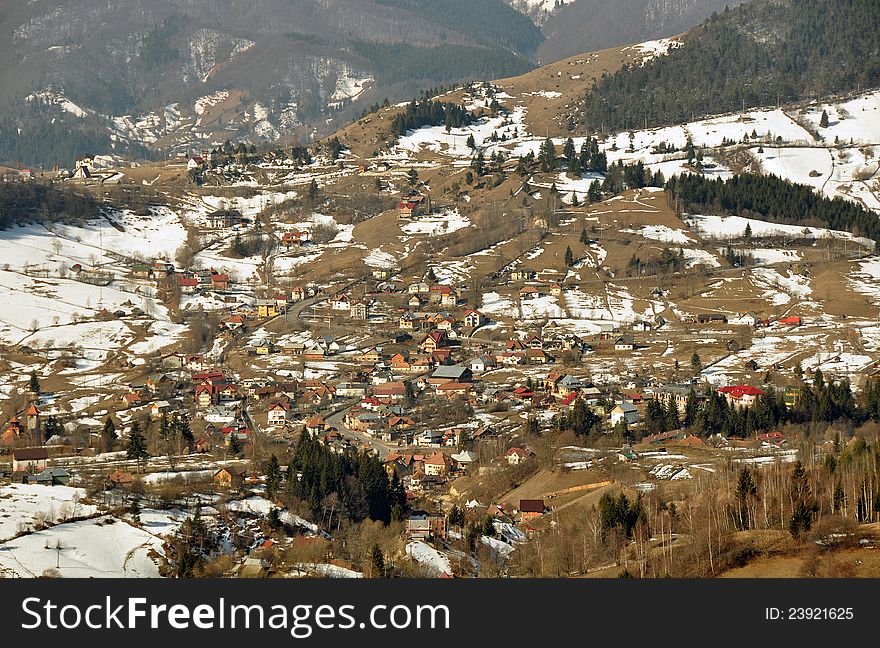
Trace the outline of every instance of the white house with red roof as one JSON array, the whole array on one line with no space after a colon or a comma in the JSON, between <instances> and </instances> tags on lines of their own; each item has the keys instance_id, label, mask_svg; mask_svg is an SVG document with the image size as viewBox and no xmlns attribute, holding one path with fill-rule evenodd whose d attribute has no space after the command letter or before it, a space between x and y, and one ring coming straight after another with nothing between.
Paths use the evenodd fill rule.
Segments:
<instances>
[{"instance_id":1,"label":"white house with red roof","mask_svg":"<svg viewBox=\"0 0 880 648\"><path fill-rule=\"evenodd\" d=\"M730 405L745 407L753 406L759 396L765 395L764 391L758 388L747 385L738 385L719 388L717 392L725 397Z\"/></svg>"}]
</instances>

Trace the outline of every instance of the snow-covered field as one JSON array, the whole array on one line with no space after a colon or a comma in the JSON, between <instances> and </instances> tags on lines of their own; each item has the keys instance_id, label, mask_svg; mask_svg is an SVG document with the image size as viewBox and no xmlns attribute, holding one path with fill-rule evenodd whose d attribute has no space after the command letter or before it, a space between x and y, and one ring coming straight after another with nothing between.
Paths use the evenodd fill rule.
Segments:
<instances>
[{"instance_id":1,"label":"snow-covered field","mask_svg":"<svg viewBox=\"0 0 880 648\"><path fill-rule=\"evenodd\" d=\"M52 525L67 519L92 515L98 510L95 506L81 503L87 492L83 489L61 486L54 486L11 484L0 488L0 540L7 540L25 531L32 530L38 526Z\"/></svg>"},{"instance_id":2,"label":"snow-covered field","mask_svg":"<svg viewBox=\"0 0 880 648\"><path fill-rule=\"evenodd\" d=\"M407 544L405 549L408 556L410 556L421 565L437 575L444 573L451 574L453 573L449 557L425 542L415 541Z\"/></svg>"},{"instance_id":3,"label":"snow-covered field","mask_svg":"<svg viewBox=\"0 0 880 648\"><path fill-rule=\"evenodd\" d=\"M432 235L440 235L452 233L468 226L470 222L467 218L461 215L457 209L446 211L440 214L436 214L412 220L401 227L402 232L411 235L419 234Z\"/></svg>"},{"instance_id":4,"label":"snow-covered field","mask_svg":"<svg viewBox=\"0 0 880 648\"><path fill-rule=\"evenodd\" d=\"M69 578L159 578L158 566L151 553L162 553L162 541L146 531L115 518L105 516L97 518L61 524L27 535L0 544L0 573L13 574L20 577L37 577L47 573Z\"/></svg>"}]
</instances>

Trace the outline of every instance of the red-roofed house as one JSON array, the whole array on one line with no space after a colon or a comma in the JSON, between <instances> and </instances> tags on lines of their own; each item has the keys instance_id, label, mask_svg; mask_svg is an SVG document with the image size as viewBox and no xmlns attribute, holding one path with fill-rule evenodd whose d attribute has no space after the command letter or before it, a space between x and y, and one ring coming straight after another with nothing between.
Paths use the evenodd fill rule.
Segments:
<instances>
[{"instance_id":1,"label":"red-roofed house","mask_svg":"<svg viewBox=\"0 0 880 648\"><path fill-rule=\"evenodd\" d=\"M738 385L719 388L718 393L724 395L729 404L745 407L754 405L758 397L766 393L762 390L753 386L743 385Z\"/></svg>"},{"instance_id":2,"label":"red-roofed house","mask_svg":"<svg viewBox=\"0 0 880 648\"><path fill-rule=\"evenodd\" d=\"M214 290L227 290L230 282L230 276L227 274L211 274L211 285Z\"/></svg>"},{"instance_id":3,"label":"red-roofed house","mask_svg":"<svg viewBox=\"0 0 880 648\"><path fill-rule=\"evenodd\" d=\"M509 465L518 465L534 455L530 450L519 447L513 447L506 452L504 456Z\"/></svg>"}]
</instances>

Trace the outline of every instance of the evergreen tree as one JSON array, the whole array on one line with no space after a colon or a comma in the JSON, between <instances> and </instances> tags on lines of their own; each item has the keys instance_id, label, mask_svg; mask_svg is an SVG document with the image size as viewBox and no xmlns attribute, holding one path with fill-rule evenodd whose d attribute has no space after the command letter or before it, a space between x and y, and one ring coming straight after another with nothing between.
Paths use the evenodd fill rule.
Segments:
<instances>
[{"instance_id":1,"label":"evergreen tree","mask_svg":"<svg viewBox=\"0 0 880 648\"><path fill-rule=\"evenodd\" d=\"M267 518L267 522L270 529L275 530L280 529L283 525L280 514L280 510L276 507L272 507L269 511Z\"/></svg>"},{"instance_id":2,"label":"evergreen tree","mask_svg":"<svg viewBox=\"0 0 880 648\"><path fill-rule=\"evenodd\" d=\"M697 352L694 352L691 358L690 362L692 371L694 376L698 376L702 370L702 365L701 360Z\"/></svg>"},{"instance_id":3,"label":"evergreen tree","mask_svg":"<svg viewBox=\"0 0 880 648\"><path fill-rule=\"evenodd\" d=\"M280 466L276 455L273 453L270 457L266 470L265 485L266 492L269 499L272 499L277 492L281 483L282 476Z\"/></svg>"},{"instance_id":4,"label":"evergreen tree","mask_svg":"<svg viewBox=\"0 0 880 648\"><path fill-rule=\"evenodd\" d=\"M555 155L555 147L551 139L547 137L540 147L538 159L542 173L548 173L554 170L556 166Z\"/></svg>"},{"instance_id":5,"label":"evergreen tree","mask_svg":"<svg viewBox=\"0 0 880 648\"><path fill-rule=\"evenodd\" d=\"M469 149L473 150L476 149L476 143L473 134L470 134L467 139L466 141L466 145Z\"/></svg>"},{"instance_id":6,"label":"evergreen tree","mask_svg":"<svg viewBox=\"0 0 880 648\"><path fill-rule=\"evenodd\" d=\"M448 521L449 525L456 527L460 527L464 526L465 522L465 515L463 510L454 504L448 516Z\"/></svg>"},{"instance_id":7,"label":"evergreen tree","mask_svg":"<svg viewBox=\"0 0 880 648\"><path fill-rule=\"evenodd\" d=\"M241 455L243 451L243 447L236 431L232 430L229 434L228 451L232 456L237 457Z\"/></svg>"},{"instance_id":8,"label":"evergreen tree","mask_svg":"<svg viewBox=\"0 0 880 648\"><path fill-rule=\"evenodd\" d=\"M36 371L31 371L29 379L29 391L35 394L39 394L41 387L40 383L39 378Z\"/></svg>"},{"instance_id":9,"label":"evergreen tree","mask_svg":"<svg viewBox=\"0 0 880 648\"><path fill-rule=\"evenodd\" d=\"M319 188L317 183L313 178L309 185L307 193L308 200L312 203L315 203L318 197L319 193Z\"/></svg>"},{"instance_id":10,"label":"evergreen tree","mask_svg":"<svg viewBox=\"0 0 880 648\"><path fill-rule=\"evenodd\" d=\"M419 175L417 171L414 167L411 167L407 174L407 180L410 186L415 187L419 182Z\"/></svg>"},{"instance_id":11,"label":"evergreen tree","mask_svg":"<svg viewBox=\"0 0 880 648\"><path fill-rule=\"evenodd\" d=\"M572 267L575 262L572 250L568 245L565 252L565 265L568 267Z\"/></svg>"},{"instance_id":12,"label":"evergreen tree","mask_svg":"<svg viewBox=\"0 0 880 648\"><path fill-rule=\"evenodd\" d=\"M386 568L384 556L377 542L371 547L370 558L370 562L376 576L381 578L385 576L385 568Z\"/></svg>"},{"instance_id":13,"label":"evergreen tree","mask_svg":"<svg viewBox=\"0 0 880 648\"><path fill-rule=\"evenodd\" d=\"M820 122L819 124L821 128L828 128L829 126L829 118L826 110L823 110L821 115Z\"/></svg>"},{"instance_id":14,"label":"evergreen tree","mask_svg":"<svg viewBox=\"0 0 880 648\"><path fill-rule=\"evenodd\" d=\"M105 420L102 431L102 442L105 452L112 452L115 446L118 436L115 424L112 418L108 415Z\"/></svg>"},{"instance_id":15,"label":"evergreen tree","mask_svg":"<svg viewBox=\"0 0 880 648\"><path fill-rule=\"evenodd\" d=\"M140 422L135 420L132 424L129 434L128 444L126 454L127 458L140 463L150 456L146 447L146 440L141 428Z\"/></svg>"}]
</instances>

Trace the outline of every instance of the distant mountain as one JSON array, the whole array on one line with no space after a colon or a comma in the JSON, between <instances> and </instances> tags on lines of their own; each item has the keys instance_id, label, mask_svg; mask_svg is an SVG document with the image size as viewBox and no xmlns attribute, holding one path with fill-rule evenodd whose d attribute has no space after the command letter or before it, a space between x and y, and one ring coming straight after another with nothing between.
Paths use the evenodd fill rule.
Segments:
<instances>
[{"instance_id":1,"label":"distant mountain","mask_svg":"<svg viewBox=\"0 0 880 648\"><path fill-rule=\"evenodd\" d=\"M524 12L540 25L545 39L538 49L538 60L544 64L580 53L676 35L696 25L716 11L721 11L727 6L734 7L744 0L507 0L510 5Z\"/></svg>"},{"instance_id":2,"label":"distant mountain","mask_svg":"<svg viewBox=\"0 0 880 648\"><path fill-rule=\"evenodd\" d=\"M626 66L595 85L570 120L588 128L617 130L680 123L705 115L731 112L742 108L793 102L872 87L880 87L880 3L875 0L756 0L751 3L717 14L682 37L683 45L643 64Z\"/></svg>"},{"instance_id":3,"label":"distant mountain","mask_svg":"<svg viewBox=\"0 0 880 648\"><path fill-rule=\"evenodd\" d=\"M543 36L532 21L499 0L267 0L0 0L0 160L40 164L69 163L79 153L112 151L122 155L143 155L148 149L169 152L210 146L226 139L264 141L295 135L304 138L330 130L333 123L350 119L372 102L413 97L420 90L457 81L514 75L527 71Z\"/></svg>"}]
</instances>

